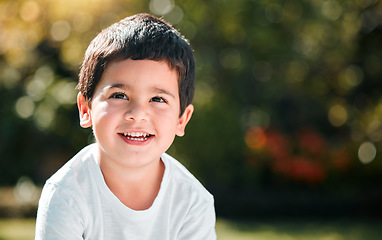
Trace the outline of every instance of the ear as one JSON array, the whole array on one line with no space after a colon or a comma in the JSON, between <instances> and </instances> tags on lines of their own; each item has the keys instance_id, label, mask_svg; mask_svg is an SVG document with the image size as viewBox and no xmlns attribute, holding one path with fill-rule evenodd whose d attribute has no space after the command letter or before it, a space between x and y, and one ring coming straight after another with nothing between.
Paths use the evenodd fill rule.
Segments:
<instances>
[{"instance_id":1,"label":"ear","mask_svg":"<svg viewBox=\"0 0 382 240\"><path fill-rule=\"evenodd\" d=\"M85 98L81 93L78 93L77 98L77 104L79 112L80 123L81 127L86 128L87 128L92 126L91 114L91 110L89 106L88 102Z\"/></svg>"},{"instance_id":2,"label":"ear","mask_svg":"<svg viewBox=\"0 0 382 240\"><path fill-rule=\"evenodd\" d=\"M182 116L179 118L177 126L176 135L180 137L185 135L185 128L187 124L191 118L192 114L193 114L194 108L192 104L191 104L187 106Z\"/></svg>"}]
</instances>

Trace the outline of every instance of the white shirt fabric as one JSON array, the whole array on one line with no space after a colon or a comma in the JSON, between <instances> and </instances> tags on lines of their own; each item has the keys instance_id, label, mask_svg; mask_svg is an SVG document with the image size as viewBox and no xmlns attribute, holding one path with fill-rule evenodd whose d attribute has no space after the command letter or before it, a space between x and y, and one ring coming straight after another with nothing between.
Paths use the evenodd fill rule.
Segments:
<instances>
[{"instance_id":1,"label":"white shirt fabric","mask_svg":"<svg viewBox=\"0 0 382 240\"><path fill-rule=\"evenodd\" d=\"M213 197L192 174L175 159L165 153L160 156L166 167L159 192L151 207L146 210L136 211L127 207L110 191L105 182L97 160L96 144L92 144L82 150L51 177L44 186L39 203L37 218L35 239L71 239L111 240L118 239L147 240L151 239L160 240L184 240L188 239L199 240L216 240L215 225L215 214Z\"/></svg>"}]
</instances>

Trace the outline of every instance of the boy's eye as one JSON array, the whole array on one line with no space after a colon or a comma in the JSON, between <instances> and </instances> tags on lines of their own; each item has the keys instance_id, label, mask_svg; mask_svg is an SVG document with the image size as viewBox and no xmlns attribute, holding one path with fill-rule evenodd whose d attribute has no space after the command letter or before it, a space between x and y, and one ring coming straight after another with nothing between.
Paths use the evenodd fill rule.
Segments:
<instances>
[{"instance_id":1,"label":"boy's eye","mask_svg":"<svg viewBox=\"0 0 382 240\"><path fill-rule=\"evenodd\" d=\"M160 102L166 103L167 102L164 98L156 96L157 97L154 97L149 101L153 102L157 102L162 103Z\"/></svg>"},{"instance_id":2,"label":"boy's eye","mask_svg":"<svg viewBox=\"0 0 382 240\"><path fill-rule=\"evenodd\" d=\"M111 95L111 98L122 99L127 99L128 100L127 96L123 93L115 93Z\"/></svg>"}]
</instances>

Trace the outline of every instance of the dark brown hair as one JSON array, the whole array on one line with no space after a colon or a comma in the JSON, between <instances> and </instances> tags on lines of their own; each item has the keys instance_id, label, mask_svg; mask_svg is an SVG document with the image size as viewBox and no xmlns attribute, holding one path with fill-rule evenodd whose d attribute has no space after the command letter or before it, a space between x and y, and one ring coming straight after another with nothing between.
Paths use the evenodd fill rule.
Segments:
<instances>
[{"instance_id":1,"label":"dark brown hair","mask_svg":"<svg viewBox=\"0 0 382 240\"><path fill-rule=\"evenodd\" d=\"M178 76L178 85L180 101L180 112L182 116L185 109L193 100L195 88L195 67L193 53L188 41L177 31L169 24L163 20L148 14L142 13L123 19L100 32L91 42L85 54L85 57L80 70L78 88L90 105L97 84L101 78L105 69L111 62L129 59L136 60L142 60L146 59L150 60L167 62L172 69L176 69Z\"/></svg>"}]
</instances>

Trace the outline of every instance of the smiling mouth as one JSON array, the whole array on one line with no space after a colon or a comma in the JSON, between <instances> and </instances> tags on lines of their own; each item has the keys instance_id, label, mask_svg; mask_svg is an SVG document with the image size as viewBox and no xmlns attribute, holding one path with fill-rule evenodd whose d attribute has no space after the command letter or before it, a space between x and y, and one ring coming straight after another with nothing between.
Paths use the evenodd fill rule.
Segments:
<instances>
[{"instance_id":1,"label":"smiling mouth","mask_svg":"<svg viewBox=\"0 0 382 240\"><path fill-rule=\"evenodd\" d=\"M120 133L122 136L129 140L142 142L145 141L155 135L152 135L147 133L139 132L128 132L124 133Z\"/></svg>"}]
</instances>

